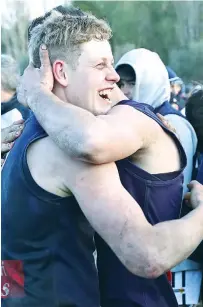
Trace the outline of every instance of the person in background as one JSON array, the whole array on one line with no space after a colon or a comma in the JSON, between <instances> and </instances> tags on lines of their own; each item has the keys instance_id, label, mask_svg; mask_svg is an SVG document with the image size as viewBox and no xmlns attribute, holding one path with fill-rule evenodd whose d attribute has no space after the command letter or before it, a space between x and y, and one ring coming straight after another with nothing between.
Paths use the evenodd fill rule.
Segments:
<instances>
[{"instance_id":1,"label":"person in background","mask_svg":"<svg viewBox=\"0 0 203 307\"><path fill-rule=\"evenodd\" d=\"M193 178L197 180L202 184L203 184L203 86L199 84L197 89L196 87L190 96L186 105L186 116L188 120L194 128L197 135L198 144L197 145L197 158L196 169L194 173L194 177Z\"/></svg>"},{"instance_id":2,"label":"person in background","mask_svg":"<svg viewBox=\"0 0 203 307\"><path fill-rule=\"evenodd\" d=\"M194 178L195 179L202 184L203 184L203 86L199 85L198 89L195 90L189 98L186 107L186 115L188 119L193 126L196 132L198 140L197 153L197 168L195 169ZM202 242L195 252L196 253L192 254L190 258L203 264L203 242Z\"/></svg>"},{"instance_id":3,"label":"person in background","mask_svg":"<svg viewBox=\"0 0 203 307\"><path fill-rule=\"evenodd\" d=\"M123 55L115 66L116 70L120 77L118 85L125 95L130 99L148 104L154 109L156 113L159 113L165 117L174 128L185 151L187 158L187 165L184 171L184 194L187 190L187 184L191 181L193 166L193 158L196 152L197 138L194 130L192 126L184 116L178 111L171 107L169 102L170 98L170 85L166 68L157 53L142 48L132 50Z\"/></svg>"},{"instance_id":4,"label":"person in background","mask_svg":"<svg viewBox=\"0 0 203 307\"><path fill-rule=\"evenodd\" d=\"M170 83L171 94L170 101L171 105L176 109L181 111L185 106L186 101L186 97L184 92L185 86L181 78L177 76L177 74L168 66L166 66Z\"/></svg>"},{"instance_id":5,"label":"person in background","mask_svg":"<svg viewBox=\"0 0 203 307\"><path fill-rule=\"evenodd\" d=\"M16 88L19 82L20 74L19 68L17 63L11 56L6 54L2 54L1 57L1 129L12 125L16 121L22 119L26 120L30 114L30 110L21 105L18 101L16 95Z\"/></svg>"},{"instance_id":6,"label":"person in background","mask_svg":"<svg viewBox=\"0 0 203 307\"><path fill-rule=\"evenodd\" d=\"M186 260L180 264L173 270L174 278L174 287L176 291L180 284L182 275L182 282L185 283L185 287L184 296L180 293L176 292L176 296L180 305L184 304L189 305L197 306L200 297L202 298L203 291L201 290L202 272L203 266L203 240L195 251L191 254L188 260ZM191 124L194 128L198 139L197 152L194 160L193 179L198 181L199 183L203 184L203 86L198 83L198 87L194 88L189 97L185 109L187 118ZM190 212L191 210L184 201L183 203L181 216L184 216ZM203 290L203 283L202 285L202 290Z\"/></svg>"}]
</instances>

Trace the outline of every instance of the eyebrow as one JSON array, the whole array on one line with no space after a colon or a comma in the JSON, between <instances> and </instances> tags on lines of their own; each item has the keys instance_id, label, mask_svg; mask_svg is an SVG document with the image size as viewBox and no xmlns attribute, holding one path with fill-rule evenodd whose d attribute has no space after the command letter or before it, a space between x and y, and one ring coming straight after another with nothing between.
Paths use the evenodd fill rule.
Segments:
<instances>
[{"instance_id":1,"label":"eyebrow","mask_svg":"<svg viewBox=\"0 0 203 307\"><path fill-rule=\"evenodd\" d=\"M108 62L108 59L106 58L102 58L103 61ZM113 64L114 64L114 59L112 58L110 62Z\"/></svg>"},{"instance_id":2,"label":"eyebrow","mask_svg":"<svg viewBox=\"0 0 203 307\"><path fill-rule=\"evenodd\" d=\"M109 61L108 58L104 57L100 57L102 58L95 59L94 62L100 61L101 60L105 62L106 63ZM111 62L113 64L114 64L114 60L112 57Z\"/></svg>"}]
</instances>

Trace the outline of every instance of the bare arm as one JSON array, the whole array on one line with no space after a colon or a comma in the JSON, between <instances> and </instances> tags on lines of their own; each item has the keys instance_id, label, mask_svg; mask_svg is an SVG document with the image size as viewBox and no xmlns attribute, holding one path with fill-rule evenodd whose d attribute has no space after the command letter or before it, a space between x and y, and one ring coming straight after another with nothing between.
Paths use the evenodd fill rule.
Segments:
<instances>
[{"instance_id":1,"label":"bare arm","mask_svg":"<svg viewBox=\"0 0 203 307\"><path fill-rule=\"evenodd\" d=\"M28 105L32 109L41 125L59 147L65 152L75 157L92 163L99 164L115 161L131 155L139 149L144 147L146 142L150 139L152 135L157 136L158 125L152 120L138 111L128 106L115 106L106 116L95 116L89 112L68 103L64 103L51 92L46 80L52 80L53 78L47 50L41 50L41 58L42 66L39 70L30 65L25 71L21 81L21 85L18 89L18 99L22 102L26 98ZM117 87L115 90L117 98L121 100L126 98Z\"/></svg>"},{"instance_id":2,"label":"bare arm","mask_svg":"<svg viewBox=\"0 0 203 307\"><path fill-rule=\"evenodd\" d=\"M147 221L141 209L137 203L123 187L120 181L117 169L114 163L96 166L78 162L73 168L71 172L77 175L67 179L68 186L75 196L82 210L94 228L103 238L127 268L133 273L137 275L149 278L155 278L162 274L189 256L202 240L203 236L203 225L202 221L203 215L203 198L199 202L199 206L189 214L182 219L173 221L160 223L155 226L150 225Z\"/></svg>"},{"instance_id":3,"label":"bare arm","mask_svg":"<svg viewBox=\"0 0 203 307\"><path fill-rule=\"evenodd\" d=\"M91 163L100 164L115 161L131 155L146 144L150 138L157 136L158 126L155 122L140 112L129 106L116 106L106 115L97 117L85 110L68 103L64 103L49 91L42 88L30 94L28 101L31 108L35 114L38 120L48 134L61 149L68 154L72 154L73 156ZM147 130L147 139L146 137Z\"/></svg>"}]
</instances>

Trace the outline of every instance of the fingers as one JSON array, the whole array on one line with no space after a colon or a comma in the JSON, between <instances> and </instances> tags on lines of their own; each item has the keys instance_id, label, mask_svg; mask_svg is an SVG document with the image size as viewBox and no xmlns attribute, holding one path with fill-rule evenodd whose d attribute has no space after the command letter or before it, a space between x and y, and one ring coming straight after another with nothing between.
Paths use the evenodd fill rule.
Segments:
<instances>
[{"instance_id":1,"label":"fingers","mask_svg":"<svg viewBox=\"0 0 203 307\"><path fill-rule=\"evenodd\" d=\"M160 120L165 121L164 115L163 117L160 113L156 113L156 114L159 118Z\"/></svg>"},{"instance_id":2,"label":"fingers","mask_svg":"<svg viewBox=\"0 0 203 307\"><path fill-rule=\"evenodd\" d=\"M184 200L185 200L189 201L191 196L191 194L192 193L188 192L184 195Z\"/></svg>"},{"instance_id":3,"label":"fingers","mask_svg":"<svg viewBox=\"0 0 203 307\"><path fill-rule=\"evenodd\" d=\"M19 120L12 125L8 127L1 130L1 154L8 153L6 152L10 151L14 144L14 142L13 141L17 139L21 134L24 127L24 120Z\"/></svg>"},{"instance_id":4,"label":"fingers","mask_svg":"<svg viewBox=\"0 0 203 307\"><path fill-rule=\"evenodd\" d=\"M49 55L46 45L42 44L40 47L40 57L41 65L42 67L51 69L51 65L49 57Z\"/></svg>"},{"instance_id":5,"label":"fingers","mask_svg":"<svg viewBox=\"0 0 203 307\"><path fill-rule=\"evenodd\" d=\"M13 142L11 143L2 143L1 146L1 154L2 154L6 153L10 151L14 144Z\"/></svg>"},{"instance_id":6,"label":"fingers","mask_svg":"<svg viewBox=\"0 0 203 307\"><path fill-rule=\"evenodd\" d=\"M157 116L167 128L170 127L169 123L167 119L164 119L166 118L159 113L156 114Z\"/></svg>"},{"instance_id":7,"label":"fingers","mask_svg":"<svg viewBox=\"0 0 203 307\"><path fill-rule=\"evenodd\" d=\"M15 132L23 130L24 126L24 120L21 121L20 119L18 122L14 122L11 126L1 129L2 137L3 138L2 140L4 143L4 138L11 132Z\"/></svg>"},{"instance_id":8,"label":"fingers","mask_svg":"<svg viewBox=\"0 0 203 307\"><path fill-rule=\"evenodd\" d=\"M2 144L5 143L9 143L13 141L21 135L19 134L21 134L24 127L23 121L22 124L13 124L13 125L8 127L1 130L1 140Z\"/></svg>"},{"instance_id":9,"label":"fingers","mask_svg":"<svg viewBox=\"0 0 203 307\"><path fill-rule=\"evenodd\" d=\"M23 124L24 123L24 119L19 119L21 120L18 120L14 122L13 121L13 125Z\"/></svg>"},{"instance_id":10,"label":"fingers","mask_svg":"<svg viewBox=\"0 0 203 307\"><path fill-rule=\"evenodd\" d=\"M167 128L172 132L175 134L176 134L176 129L172 126L171 125L167 119L164 119L166 118L159 113L156 114L157 116L162 122L165 126Z\"/></svg>"},{"instance_id":11,"label":"fingers","mask_svg":"<svg viewBox=\"0 0 203 307\"><path fill-rule=\"evenodd\" d=\"M198 181L194 180L192 181L187 185L190 190L194 188L202 188L202 186Z\"/></svg>"}]
</instances>

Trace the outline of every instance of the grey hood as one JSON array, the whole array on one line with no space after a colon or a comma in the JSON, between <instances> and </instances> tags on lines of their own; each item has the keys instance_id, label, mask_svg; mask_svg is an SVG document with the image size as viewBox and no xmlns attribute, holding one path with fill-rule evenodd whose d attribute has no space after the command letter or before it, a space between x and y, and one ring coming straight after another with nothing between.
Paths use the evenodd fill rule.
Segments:
<instances>
[{"instance_id":1,"label":"grey hood","mask_svg":"<svg viewBox=\"0 0 203 307\"><path fill-rule=\"evenodd\" d=\"M142 48L138 49L134 49L130 51L123 55L114 68L117 69L120 65L127 64L131 66L135 72L136 78L136 82L133 95L133 100L137 101L137 102L149 104L155 108L159 107L163 102L170 100L170 85L167 71L165 66L161 60L158 54L149 50Z\"/></svg>"}]
</instances>

